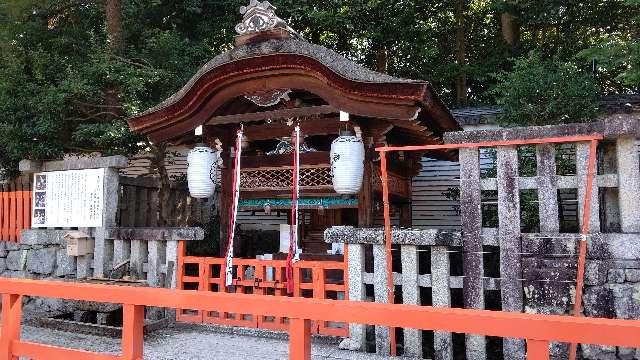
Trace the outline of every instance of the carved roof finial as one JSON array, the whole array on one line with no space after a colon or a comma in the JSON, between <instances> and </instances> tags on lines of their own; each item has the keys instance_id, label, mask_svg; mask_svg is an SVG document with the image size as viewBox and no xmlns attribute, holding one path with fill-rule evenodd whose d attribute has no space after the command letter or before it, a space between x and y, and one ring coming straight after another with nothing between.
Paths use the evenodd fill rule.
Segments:
<instances>
[{"instance_id":1,"label":"carved roof finial","mask_svg":"<svg viewBox=\"0 0 640 360\"><path fill-rule=\"evenodd\" d=\"M268 1L250 0L249 5L240 7L240 12L244 17L241 23L237 24L235 28L238 34L242 35L277 29L277 28L286 30L295 36L300 37L294 30L287 25L285 21L278 17L275 12L276 8Z\"/></svg>"}]
</instances>

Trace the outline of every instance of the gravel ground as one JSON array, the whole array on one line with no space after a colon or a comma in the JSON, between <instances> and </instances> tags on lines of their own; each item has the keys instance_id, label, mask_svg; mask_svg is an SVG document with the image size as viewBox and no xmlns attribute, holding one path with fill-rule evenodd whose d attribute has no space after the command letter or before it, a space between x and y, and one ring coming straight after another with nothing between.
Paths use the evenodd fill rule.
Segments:
<instances>
[{"instance_id":1,"label":"gravel ground","mask_svg":"<svg viewBox=\"0 0 640 360\"><path fill-rule=\"evenodd\" d=\"M288 343L287 339L256 337L220 332L219 328L212 326L179 324L174 327L157 331L145 337L145 359L154 360L205 360L216 359L233 360L248 359L277 360L288 359ZM97 352L117 354L121 348L120 340L111 338L71 333L29 326L23 326L22 335L23 340ZM313 344L313 360L353 359L357 360L376 359L388 359L388 357L339 350L335 344L317 342Z\"/></svg>"}]
</instances>

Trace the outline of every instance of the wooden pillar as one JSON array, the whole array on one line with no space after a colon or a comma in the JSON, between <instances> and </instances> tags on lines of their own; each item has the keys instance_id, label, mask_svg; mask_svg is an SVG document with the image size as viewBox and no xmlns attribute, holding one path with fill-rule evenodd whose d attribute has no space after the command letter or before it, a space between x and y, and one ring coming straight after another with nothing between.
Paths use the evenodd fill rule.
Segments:
<instances>
[{"instance_id":1,"label":"wooden pillar","mask_svg":"<svg viewBox=\"0 0 640 360\"><path fill-rule=\"evenodd\" d=\"M371 183L373 166L377 166L373 162L374 155L374 150L369 148L365 149L365 158L363 180L362 188L359 194L358 201L358 227L371 227L373 220L373 191Z\"/></svg>"},{"instance_id":2,"label":"wooden pillar","mask_svg":"<svg viewBox=\"0 0 640 360\"><path fill-rule=\"evenodd\" d=\"M203 133L204 140L210 147L214 148L215 138L219 139L222 144L222 152L221 154L223 165L221 169L221 184L218 208L219 209L220 223L219 256L225 256L228 239L228 234L231 217L230 210L232 202L232 196L234 159L230 155L232 151L231 149L235 144L232 129L221 128L219 127L214 128L205 126Z\"/></svg>"},{"instance_id":3,"label":"wooden pillar","mask_svg":"<svg viewBox=\"0 0 640 360\"><path fill-rule=\"evenodd\" d=\"M399 225L402 227L407 228L411 228L412 226L412 204L409 200L409 202L404 202L400 204L399 205L400 212Z\"/></svg>"},{"instance_id":4,"label":"wooden pillar","mask_svg":"<svg viewBox=\"0 0 640 360\"><path fill-rule=\"evenodd\" d=\"M122 346L122 360L136 360L143 359L144 345L144 306L138 305L124 304L123 309Z\"/></svg>"},{"instance_id":5,"label":"wooden pillar","mask_svg":"<svg viewBox=\"0 0 640 360\"><path fill-rule=\"evenodd\" d=\"M311 321L306 319L290 319L289 329L290 349L289 360L311 360Z\"/></svg>"},{"instance_id":6,"label":"wooden pillar","mask_svg":"<svg viewBox=\"0 0 640 360\"><path fill-rule=\"evenodd\" d=\"M17 359L13 353L13 343L20 340L20 335L22 311L22 296L13 294L2 294L2 317L1 322L2 326L2 335L0 339L0 358L5 359Z\"/></svg>"}]
</instances>

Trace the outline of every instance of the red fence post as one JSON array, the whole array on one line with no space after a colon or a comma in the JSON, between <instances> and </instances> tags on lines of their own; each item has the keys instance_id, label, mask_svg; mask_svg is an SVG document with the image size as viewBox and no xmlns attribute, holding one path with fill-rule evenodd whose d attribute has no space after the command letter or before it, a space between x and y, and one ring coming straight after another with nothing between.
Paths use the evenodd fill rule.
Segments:
<instances>
[{"instance_id":1,"label":"red fence post","mask_svg":"<svg viewBox=\"0 0 640 360\"><path fill-rule=\"evenodd\" d=\"M573 311L573 315L579 317L581 316L582 299L587 251L587 240L590 230L591 201L597 160L597 149L598 141L593 139L590 143L586 186L581 233L583 235L579 243L578 256L578 263L576 283L576 291ZM569 360L576 360L578 343L573 343L570 345Z\"/></svg>"},{"instance_id":2,"label":"red fence post","mask_svg":"<svg viewBox=\"0 0 640 360\"><path fill-rule=\"evenodd\" d=\"M143 360L144 340L144 306L125 304L123 308L122 347L123 356L123 360Z\"/></svg>"},{"instance_id":3,"label":"red fence post","mask_svg":"<svg viewBox=\"0 0 640 360\"><path fill-rule=\"evenodd\" d=\"M380 151L381 181L383 196L384 226L386 257L387 276L388 296L388 303L393 304L395 301L395 287L393 281L392 254L392 237L389 192L388 180L387 163L387 155L385 151ZM391 356L396 356L396 343L395 328L391 327L389 328L390 346L390 352Z\"/></svg>"},{"instance_id":4,"label":"red fence post","mask_svg":"<svg viewBox=\"0 0 640 360\"><path fill-rule=\"evenodd\" d=\"M0 341L0 360L13 360L18 358L14 356L12 347L14 341L18 341L20 338L20 326L22 314L22 295L6 294L2 294L2 327Z\"/></svg>"},{"instance_id":5,"label":"red fence post","mask_svg":"<svg viewBox=\"0 0 640 360\"><path fill-rule=\"evenodd\" d=\"M527 340L527 360L549 360L550 355L549 348L549 341L531 340Z\"/></svg>"},{"instance_id":6,"label":"red fence post","mask_svg":"<svg viewBox=\"0 0 640 360\"><path fill-rule=\"evenodd\" d=\"M290 349L289 360L311 360L311 321L306 319L290 319L289 331Z\"/></svg>"},{"instance_id":7,"label":"red fence post","mask_svg":"<svg viewBox=\"0 0 640 360\"><path fill-rule=\"evenodd\" d=\"M11 188L12 191L9 192L9 234L8 240L14 242L16 241L17 230L17 196L16 185L14 184Z\"/></svg>"}]
</instances>

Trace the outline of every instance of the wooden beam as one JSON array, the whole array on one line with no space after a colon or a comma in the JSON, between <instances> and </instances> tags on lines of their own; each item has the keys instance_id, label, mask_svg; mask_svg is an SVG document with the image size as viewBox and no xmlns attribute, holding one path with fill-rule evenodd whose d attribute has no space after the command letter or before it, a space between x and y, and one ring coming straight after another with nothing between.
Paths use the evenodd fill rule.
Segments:
<instances>
[{"instance_id":1,"label":"wooden beam","mask_svg":"<svg viewBox=\"0 0 640 360\"><path fill-rule=\"evenodd\" d=\"M253 168L282 167L285 166L292 166L293 164L292 154L285 155L259 156L242 156L242 169L247 170ZM326 165L330 164L330 156L329 152L319 151L318 152L302 153L300 155L300 165Z\"/></svg>"},{"instance_id":2,"label":"wooden beam","mask_svg":"<svg viewBox=\"0 0 640 360\"><path fill-rule=\"evenodd\" d=\"M273 123L271 124L254 125L244 126L244 134L248 137L250 141L268 140L291 136L294 127L285 124L277 123ZM329 135L338 134L340 127L339 118L335 117L327 117L329 118L311 119L302 120L300 124L302 132L305 136L320 135Z\"/></svg>"},{"instance_id":3,"label":"wooden beam","mask_svg":"<svg viewBox=\"0 0 640 360\"><path fill-rule=\"evenodd\" d=\"M313 106L298 108L276 110L253 113L218 116L213 117L207 121L206 125L214 125L234 123L249 122L269 120L284 119L317 115L337 113L340 111L329 105L322 105L320 106Z\"/></svg>"}]
</instances>

